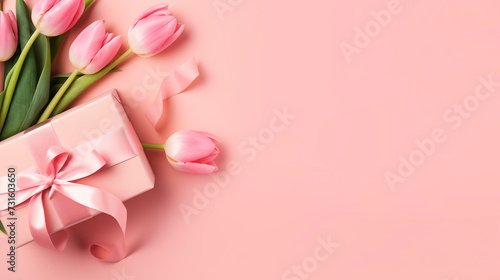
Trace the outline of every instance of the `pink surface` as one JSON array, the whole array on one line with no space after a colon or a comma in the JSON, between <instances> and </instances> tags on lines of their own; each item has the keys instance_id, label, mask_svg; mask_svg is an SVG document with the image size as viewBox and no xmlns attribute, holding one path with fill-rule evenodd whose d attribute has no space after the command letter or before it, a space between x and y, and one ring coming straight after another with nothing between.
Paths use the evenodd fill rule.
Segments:
<instances>
[{"instance_id":1,"label":"pink surface","mask_svg":"<svg viewBox=\"0 0 500 280\"><path fill-rule=\"evenodd\" d=\"M68 249L62 253L48 251L31 244L19 250L18 273L7 273L7 264L1 265L0 275L7 279L190 279L289 279L434 279L438 280L499 279L500 239L500 149L498 85L482 85L479 78L500 81L500 2L487 0L465 1L355 0L351 1L173 0L168 3L180 21L186 23L186 32L165 53L149 59L131 58L115 73L91 88L79 102L89 99L111 88L118 88L131 119L142 141L161 143L172 133L181 129L207 130L222 139L219 173L212 176L197 176L175 172L160 151L147 152L157 179L154 190L126 202L129 212L128 241L130 256L116 264L102 263L88 256L85 246L106 228L109 220L102 215L72 228ZM126 35L128 24L144 9L159 2L153 0L131 1L98 0L69 37L59 57L62 71L69 72L71 68L66 55L71 39L90 22L104 17L110 32ZM152 102L162 77L194 55L199 61L200 77L186 92L169 100L158 133L148 124L144 111ZM276 114L284 109L295 118L283 121ZM387 184L386 177L389 171L398 181L395 185ZM197 213L185 219L179 208ZM205 200L198 197L205 189L211 198ZM360 35L358 29L366 27L370 35ZM340 47L354 52L346 58ZM252 148L253 136L262 139ZM384 26L372 22L377 16ZM225 10L218 14L213 5Z\"/></svg>"}]
</instances>

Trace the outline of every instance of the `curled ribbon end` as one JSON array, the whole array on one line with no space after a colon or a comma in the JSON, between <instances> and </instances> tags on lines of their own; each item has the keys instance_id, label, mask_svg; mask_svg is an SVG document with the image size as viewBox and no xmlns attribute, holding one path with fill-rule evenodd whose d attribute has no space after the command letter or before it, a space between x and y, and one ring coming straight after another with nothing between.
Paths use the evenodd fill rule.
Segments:
<instances>
[{"instance_id":1,"label":"curled ribbon end","mask_svg":"<svg viewBox=\"0 0 500 280\"><path fill-rule=\"evenodd\" d=\"M109 257L109 256L111 253L110 251L99 245L95 244L89 246L89 251L91 255L100 260L104 260Z\"/></svg>"},{"instance_id":2,"label":"curled ribbon end","mask_svg":"<svg viewBox=\"0 0 500 280\"><path fill-rule=\"evenodd\" d=\"M120 261L124 258L125 258L127 253L124 244L115 248L110 248L107 246L96 244L94 244L89 246L89 250L90 254L99 260L105 262L114 263Z\"/></svg>"}]
</instances>

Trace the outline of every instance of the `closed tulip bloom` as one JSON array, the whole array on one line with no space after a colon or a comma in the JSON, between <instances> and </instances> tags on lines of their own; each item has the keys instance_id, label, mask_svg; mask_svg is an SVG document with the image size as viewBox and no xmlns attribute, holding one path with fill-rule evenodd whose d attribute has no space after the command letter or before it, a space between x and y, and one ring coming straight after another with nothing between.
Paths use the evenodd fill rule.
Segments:
<instances>
[{"instance_id":1,"label":"closed tulip bloom","mask_svg":"<svg viewBox=\"0 0 500 280\"><path fill-rule=\"evenodd\" d=\"M117 53L121 45L121 36L116 36L112 33L108 33L105 28L103 19L93 23L83 30L74 41L69 50L70 60L74 67L84 74L92 74L98 72L105 66L110 63Z\"/></svg>"},{"instance_id":2,"label":"closed tulip bloom","mask_svg":"<svg viewBox=\"0 0 500 280\"><path fill-rule=\"evenodd\" d=\"M128 37L131 50L137 55L145 57L149 57L157 54L165 49L171 44L180 36L184 29L184 24L178 23L172 12L169 10L167 5L161 4L152 7L142 13L133 23L129 30Z\"/></svg>"},{"instance_id":3,"label":"closed tulip bloom","mask_svg":"<svg viewBox=\"0 0 500 280\"><path fill-rule=\"evenodd\" d=\"M43 34L51 37L60 35L64 33L74 26L83 13L85 6L85 0L38 0L33 7L31 17L32 17L32 21L36 28Z\"/></svg>"},{"instance_id":4,"label":"closed tulip bloom","mask_svg":"<svg viewBox=\"0 0 500 280\"><path fill-rule=\"evenodd\" d=\"M121 36L116 36L112 33L108 33L105 28L103 19L91 24L80 33L71 45L69 54L71 63L76 68L54 96L51 101L45 109L38 121L39 123L48 119L59 102L64 95L66 91L76 78L79 72L86 74L93 74L98 72L111 62L117 53L121 45Z\"/></svg>"},{"instance_id":5,"label":"closed tulip bloom","mask_svg":"<svg viewBox=\"0 0 500 280\"><path fill-rule=\"evenodd\" d=\"M185 130L174 133L168 138L164 146L165 151L169 162L177 170L190 173L204 174L217 171L217 166L214 162L214 159L219 155L219 150L216 145L216 143L221 142L214 136L204 132Z\"/></svg>"},{"instance_id":6,"label":"closed tulip bloom","mask_svg":"<svg viewBox=\"0 0 500 280\"><path fill-rule=\"evenodd\" d=\"M6 61L10 59L13 55L17 49L18 37L17 21L12 11L5 13L0 11L0 61Z\"/></svg>"}]
</instances>

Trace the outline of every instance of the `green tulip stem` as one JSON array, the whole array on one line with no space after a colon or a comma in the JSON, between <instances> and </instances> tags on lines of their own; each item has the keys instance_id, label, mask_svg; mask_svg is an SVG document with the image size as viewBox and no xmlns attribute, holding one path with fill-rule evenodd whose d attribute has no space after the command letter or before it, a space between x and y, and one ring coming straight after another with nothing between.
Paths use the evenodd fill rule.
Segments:
<instances>
[{"instance_id":1,"label":"green tulip stem","mask_svg":"<svg viewBox=\"0 0 500 280\"><path fill-rule=\"evenodd\" d=\"M68 88L73 82L77 76L80 70L76 69L75 69L71 75L70 75L62 86L58 91L44 111L37 123L40 123L48 119L56 106Z\"/></svg>"},{"instance_id":2,"label":"green tulip stem","mask_svg":"<svg viewBox=\"0 0 500 280\"><path fill-rule=\"evenodd\" d=\"M154 144L142 143L143 148L146 149L164 149L164 144Z\"/></svg>"},{"instance_id":3,"label":"green tulip stem","mask_svg":"<svg viewBox=\"0 0 500 280\"><path fill-rule=\"evenodd\" d=\"M11 79L6 87L6 90L3 103L0 112L0 131L2 130L5 123L10 106L14 93L20 73L27 55L31 47L41 32L37 29L32 35L26 44L19 57L17 62L14 66Z\"/></svg>"},{"instance_id":4,"label":"green tulip stem","mask_svg":"<svg viewBox=\"0 0 500 280\"><path fill-rule=\"evenodd\" d=\"M109 64L97 73L93 74L85 75L79 78L69 89L68 94L64 96L64 97L56 106L51 115L52 116L56 115L62 112L75 98L89 86L101 78L112 70L120 63L131 54L134 52L130 49L129 49L114 61ZM83 85L78 83L81 79L85 80L90 78L91 82Z\"/></svg>"},{"instance_id":5,"label":"green tulip stem","mask_svg":"<svg viewBox=\"0 0 500 280\"><path fill-rule=\"evenodd\" d=\"M3 11L2 1L0 0L0 11Z\"/></svg>"}]
</instances>

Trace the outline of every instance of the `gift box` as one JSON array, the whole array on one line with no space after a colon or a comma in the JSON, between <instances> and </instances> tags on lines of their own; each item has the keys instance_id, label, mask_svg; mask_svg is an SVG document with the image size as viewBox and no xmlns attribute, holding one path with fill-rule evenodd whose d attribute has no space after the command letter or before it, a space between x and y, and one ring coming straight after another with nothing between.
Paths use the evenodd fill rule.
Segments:
<instances>
[{"instance_id":1,"label":"gift box","mask_svg":"<svg viewBox=\"0 0 500 280\"><path fill-rule=\"evenodd\" d=\"M89 191L93 195L102 191L124 201L154 188L154 175L137 136L122 106L117 91L113 90L105 94L56 116L48 121L35 126L0 143L0 177L6 179L10 168L16 172L18 191L22 184L27 185L26 180L36 180L42 189L53 183L49 181L63 179L69 181L64 188L41 192L40 205L43 209L47 231L52 234L97 215L100 211L80 205L76 207L75 201L87 199L91 203L95 203L95 197L86 197ZM4 210L0 219L5 226L9 224L9 218L16 217L16 226L15 231L17 248L33 241L34 217L41 218L38 208L33 208L34 213L29 212L33 202L27 199L23 203L16 206L14 217ZM8 193L8 183L2 181L0 193ZM90 172L85 169L94 164L101 164L102 166ZM16 197L17 200L26 198L29 194L19 192ZM103 197L100 202L106 209L109 198ZM69 192L79 190L80 194L70 199ZM51 179L46 174L57 173L57 167L62 169ZM52 161L47 164L47 158L51 156ZM78 173L86 173L79 177L74 175ZM0 209L4 209L7 205L0 205ZM0 234L4 240L6 235ZM7 203L4 198L3 203Z\"/></svg>"}]
</instances>

